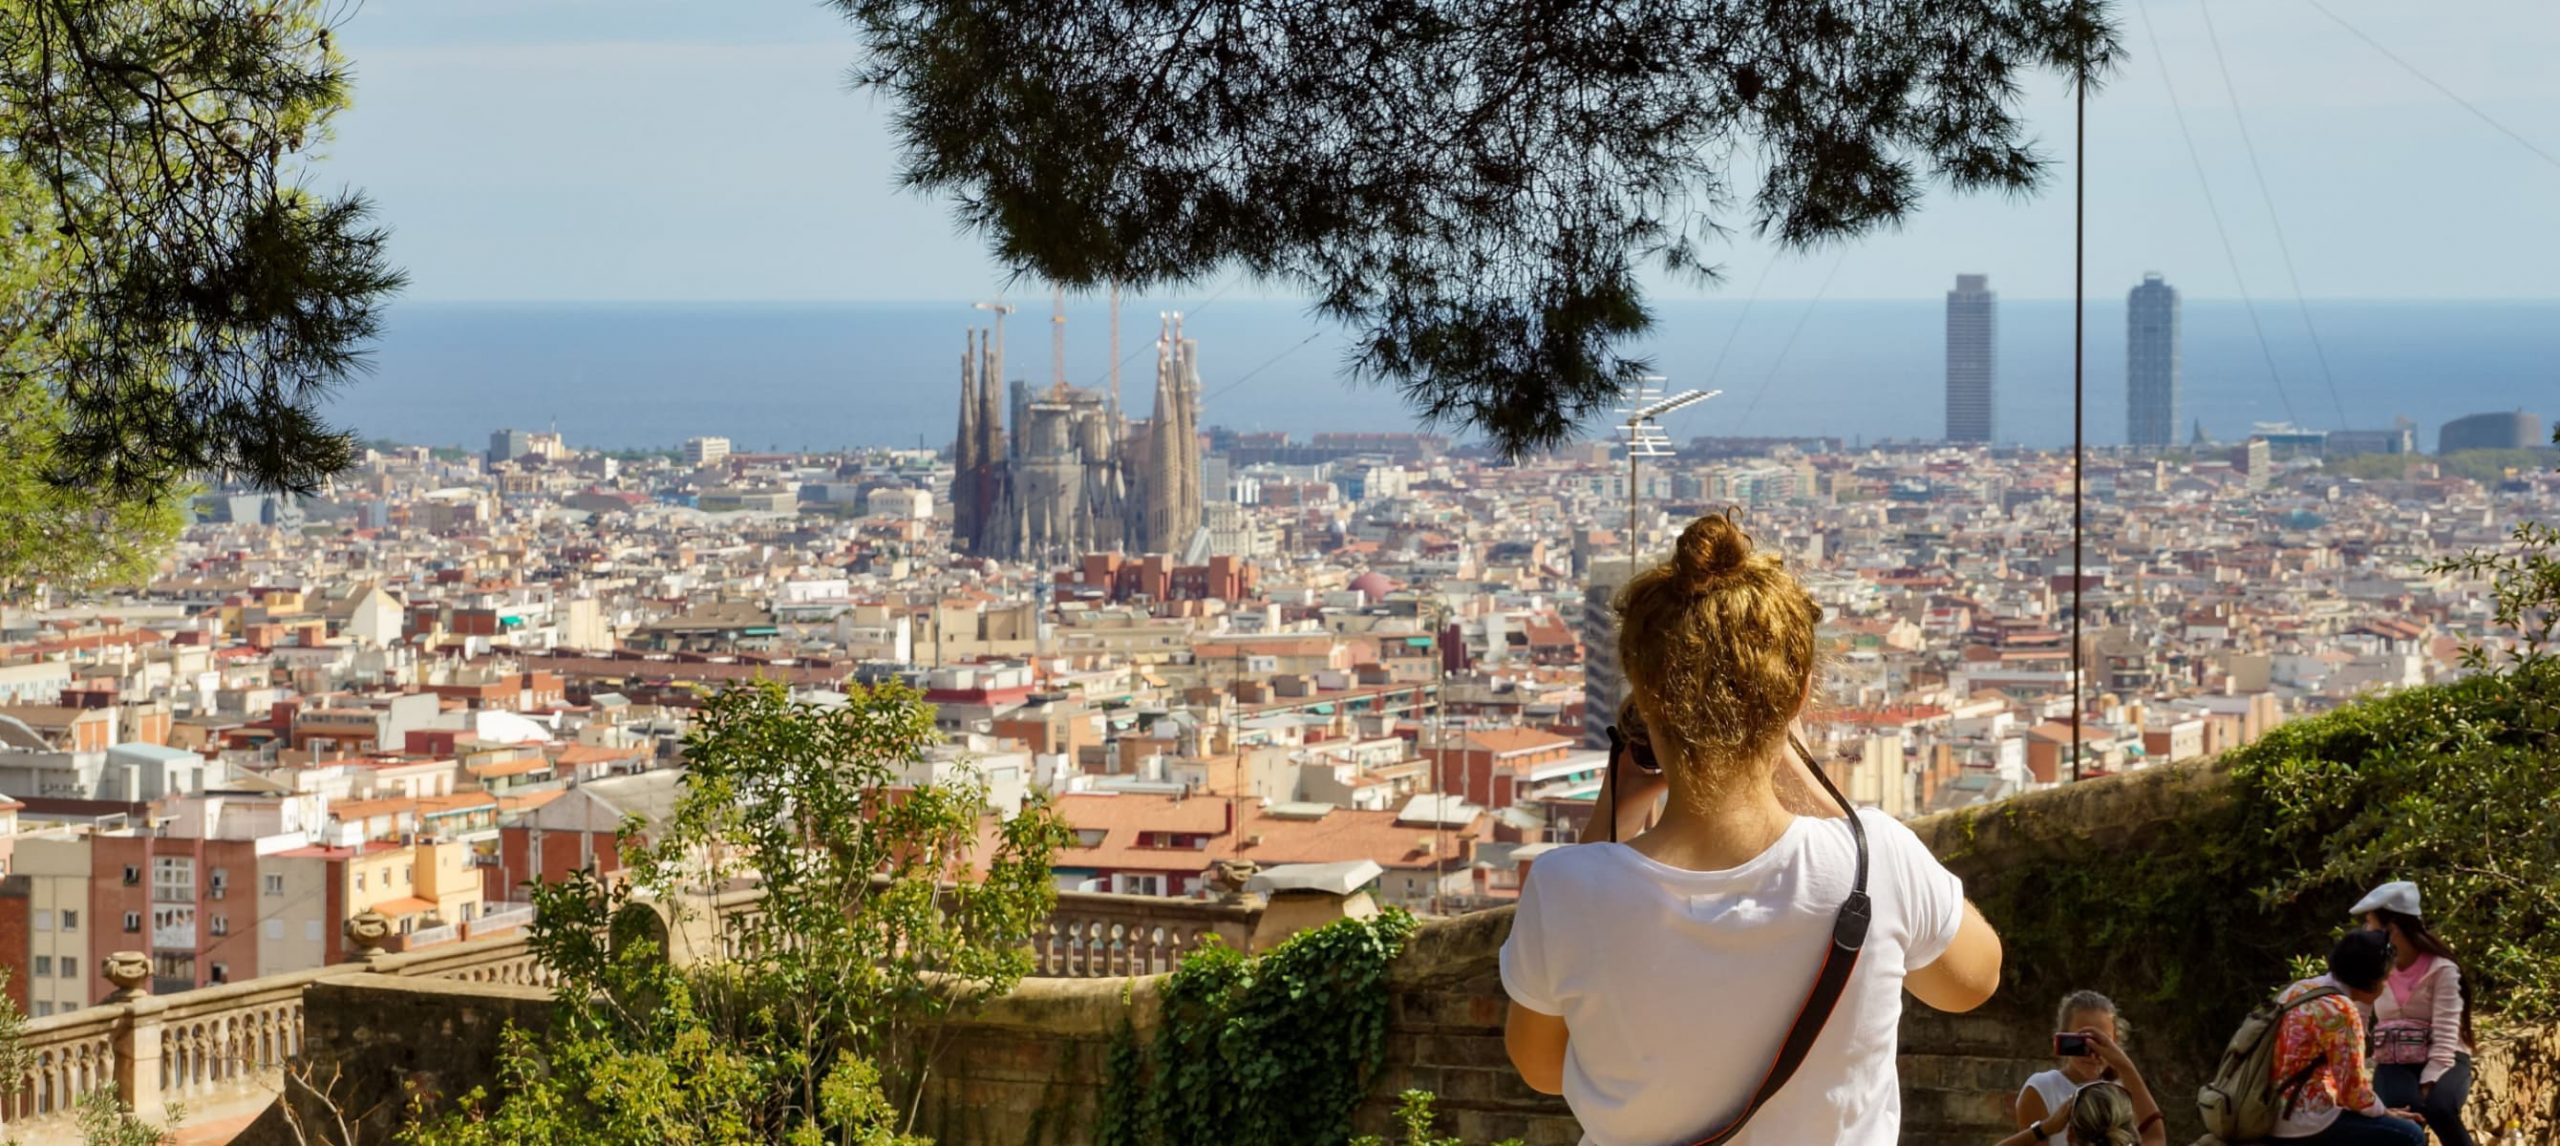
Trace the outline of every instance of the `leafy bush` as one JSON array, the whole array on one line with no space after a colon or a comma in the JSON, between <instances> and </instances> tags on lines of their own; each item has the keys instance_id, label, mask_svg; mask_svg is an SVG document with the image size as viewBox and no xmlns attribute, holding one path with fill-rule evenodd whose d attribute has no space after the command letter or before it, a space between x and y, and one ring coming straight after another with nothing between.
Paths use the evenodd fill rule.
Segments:
<instances>
[{"instance_id":1,"label":"leafy bush","mask_svg":"<svg viewBox=\"0 0 2560 1146\"><path fill-rule=\"evenodd\" d=\"M1377 1136L1365 1135L1353 1140L1351 1146L1467 1146L1457 1137L1438 1137L1434 1131L1435 1117L1433 1110L1435 1096L1427 1091L1408 1089L1400 1094L1395 1120L1397 1129L1401 1132L1401 1141L1391 1144ZM1522 1146L1517 1138L1493 1144L1495 1146Z\"/></svg>"},{"instance_id":2,"label":"leafy bush","mask_svg":"<svg viewBox=\"0 0 2560 1146\"><path fill-rule=\"evenodd\" d=\"M772 682L726 691L704 706L688 739L683 796L666 823L624 827L631 879L606 885L588 874L533 892L538 911L529 944L561 978L551 1031L510 1035L499 1098L475 1091L458 1110L416 1120L403 1137L416 1146L497 1146L514 1143L613 1146L662 1141L718 1146L907 1146L880 1069L922 1059L916 1035L934 1018L1009 990L1030 968L1027 940L1056 904L1049 861L1066 828L1037 802L998 826L983 823L984 791L970 783L897 788L900 768L936 742L931 707L905 685L851 686L846 704L831 708L796 702ZM765 891L760 913L732 920L728 958L689 969L669 960L656 919L670 911L679 930L689 917L679 906L752 877Z\"/></svg>"},{"instance_id":3,"label":"leafy bush","mask_svg":"<svg viewBox=\"0 0 2560 1146\"><path fill-rule=\"evenodd\" d=\"M2429 915L2467 962L2482 1012L2524 1022L2560 1018L2560 864L2559 726L2551 701L2560 694L2560 666L2547 664L2388 695L2284 726L2230 756L2227 791L2200 801L2156 850L2102 853L2062 846L1971 879L1970 891L2004 933L2012 990L2047 999L2070 987L2101 986L2138 1014L2166 1053L2189 1062L2210 1062L2240 1014L2291 974L2293 957L2325 949L2350 920L2346 909L2376 882L2406 878L2422 883ZM1979 814L2025 815L2014 806Z\"/></svg>"},{"instance_id":4,"label":"leafy bush","mask_svg":"<svg viewBox=\"0 0 2560 1146\"><path fill-rule=\"evenodd\" d=\"M1134 1032L1125 1028L1113 1049L1097 1140L1103 1146L1337 1146L1350 1140L1353 1112L1366 1097L1383 1061L1388 1017L1387 971L1415 927L1413 917L1397 909L1373 918L1340 920L1299 934L1259 957L1212 943L1189 954L1163 985L1161 1022L1150 1053L1140 1054Z\"/></svg>"}]
</instances>

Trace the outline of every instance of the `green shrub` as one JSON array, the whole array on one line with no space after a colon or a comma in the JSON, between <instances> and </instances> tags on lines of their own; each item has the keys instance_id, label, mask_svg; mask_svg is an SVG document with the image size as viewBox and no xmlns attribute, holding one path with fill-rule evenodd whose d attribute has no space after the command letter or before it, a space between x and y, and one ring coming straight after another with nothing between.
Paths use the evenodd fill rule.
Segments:
<instances>
[{"instance_id":1,"label":"green shrub","mask_svg":"<svg viewBox=\"0 0 2560 1146\"><path fill-rule=\"evenodd\" d=\"M1344 919L1299 934L1260 957L1212 943L1189 954L1163 985L1161 1022L1149 1053L1140 1053L1134 1032L1125 1028L1113 1049L1097 1138L1101 1146L1334 1146L1350 1141L1353 1112L1367 1096L1383 1061L1388 1017L1387 971L1414 928L1414 917L1397 909L1369 919Z\"/></svg>"},{"instance_id":2,"label":"green shrub","mask_svg":"<svg viewBox=\"0 0 2560 1146\"><path fill-rule=\"evenodd\" d=\"M2106 989L2144 1021L2157 1052L2210 1063L2239 1015L2291 975L2295 956L2325 952L2363 891L2387 879L2420 882L2429 915L2466 961L2482 1013L2532 1023L2560 1017L2560 819L2559 666L2547 663L2387 695L2286 725L2230 755L2227 799L2204 797L2152 847L2104 853L2061 845L1971 878L1968 888L2005 937L2010 991L2041 1000L2082 985Z\"/></svg>"}]
</instances>

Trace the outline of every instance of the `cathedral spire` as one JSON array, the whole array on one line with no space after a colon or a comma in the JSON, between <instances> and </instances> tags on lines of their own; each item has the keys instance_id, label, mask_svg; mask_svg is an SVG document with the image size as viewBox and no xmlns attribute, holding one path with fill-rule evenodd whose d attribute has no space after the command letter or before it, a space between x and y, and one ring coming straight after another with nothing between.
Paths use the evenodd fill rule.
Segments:
<instances>
[{"instance_id":1,"label":"cathedral spire","mask_svg":"<svg viewBox=\"0 0 2560 1146\"><path fill-rule=\"evenodd\" d=\"M958 426L954 450L954 472L951 495L954 543L975 549L979 525L976 516L980 435L976 424L978 403L976 390L977 350L975 330L968 332L968 342L961 359L961 394Z\"/></svg>"}]
</instances>

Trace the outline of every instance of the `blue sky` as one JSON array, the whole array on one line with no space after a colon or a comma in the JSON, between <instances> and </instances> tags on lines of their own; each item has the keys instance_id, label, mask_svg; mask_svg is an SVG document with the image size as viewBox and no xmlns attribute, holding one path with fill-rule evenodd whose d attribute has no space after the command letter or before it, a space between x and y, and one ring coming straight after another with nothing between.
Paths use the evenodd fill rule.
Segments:
<instances>
[{"instance_id":1,"label":"blue sky","mask_svg":"<svg viewBox=\"0 0 2560 1146\"><path fill-rule=\"evenodd\" d=\"M369 0L343 24L339 40L357 64L356 105L340 119L317 179L364 188L378 202L417 300L922 300L992 296L1003 276L939 203L897 190L885 107L845 83L859 46L842 20L810 0ZM2560 298L2560 168L2486 125L2300 0L2219 0L2213 23L2305 296L2385 299ZM2110 299L2154 269L2194 297L2291 298L2293 290L2196 2L2117 0L2131 58L2091 103L2089 293ZM2054 182L2032 200L1938 194L1904 228L1833 251L1785 256L1744 240L1724 252L1726 297L1833 298L1937 298L1957 271L1986 272L2007 298L2068 298L2072 263L2068 167L2057 165ZM2560 146L2560 2L2509 0L2418 6L2401 0L2319 1L2548 153ZM2026 109L2048 151L2067 157L2070 107L2058 81L2031 91ZM2172 109L2172 83L2234 247L2226 257Z\"/></svg>"}]
</instances>

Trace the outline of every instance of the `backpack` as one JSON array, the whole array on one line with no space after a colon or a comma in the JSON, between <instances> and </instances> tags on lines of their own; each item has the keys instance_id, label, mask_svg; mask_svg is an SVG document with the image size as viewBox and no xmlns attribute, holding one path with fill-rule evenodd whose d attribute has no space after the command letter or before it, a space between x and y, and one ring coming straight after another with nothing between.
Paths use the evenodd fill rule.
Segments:
<instances>
[{"instance_id":1,"label":"backpack","mask_svg":"<svg viewBox=\"0 0 2560 1146\"><path fill-rule=\"evenodd\" d=\"M2271 1001L2252 1011L2233 1036L2208 1082L2198 1091L2198 1103L2206 1131L2230 1143L2255 1142L2267 1138L2310 1077L2327 1061L2324 1055L2279 1084L2272 1077L2280 1027L2285 1016L2293 1009L2318 1000L2343 996L2343 991L2325 985L2284 1004Z\"/></svg>"}]
</instances>

